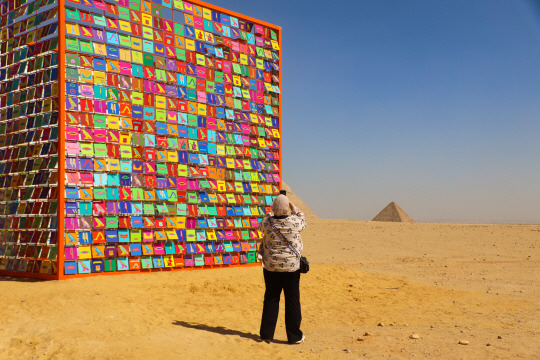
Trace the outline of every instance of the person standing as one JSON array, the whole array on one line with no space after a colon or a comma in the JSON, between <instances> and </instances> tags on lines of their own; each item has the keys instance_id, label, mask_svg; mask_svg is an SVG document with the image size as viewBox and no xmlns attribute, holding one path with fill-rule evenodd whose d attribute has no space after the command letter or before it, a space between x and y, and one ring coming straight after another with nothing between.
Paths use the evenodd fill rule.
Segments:
<instances>
[{"instance_id":1,"label":"person standing","mask_svg":"<svg viewBox=\"0 0 540 360\"><path fill-rule=\"evenodd\" d=\"M303 248L300 232L306 228L306 217L285 195L279 194L272 204L272 213L264 217L259 226L259 230L264 234L259 249L259 258L263 265L263 272L266 289L264 300L260 331L260 336L263 341L269 342L273 340L279 311L279 305L282 289L285 296L285 323L288 342L292 344L300 344L306 339L300 328L302 316L301 311L299 286L300 276L300 258Z\"/></svg>"}]
</instances>

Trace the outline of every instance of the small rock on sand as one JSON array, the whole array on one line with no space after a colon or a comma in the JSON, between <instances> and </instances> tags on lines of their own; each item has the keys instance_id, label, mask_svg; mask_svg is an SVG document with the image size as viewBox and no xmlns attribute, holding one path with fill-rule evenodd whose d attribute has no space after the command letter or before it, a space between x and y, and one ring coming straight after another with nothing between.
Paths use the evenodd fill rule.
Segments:
<instances>
[{"instance_id":1,"label":"small rock on sand","mask_svg":"<svg viewBox=\"0 0 540 360\"><path fill-rule=\"evenodd\" d=\"M412 339L419 339L420 337L418 334L414 333L410 335L409 338Z\"/></svg>"},{"instance_id":2,"label":"small rock on sand","mask_svg":"<svg viewBox=\"0 0 540 360\"><path fill-rule=\"evenodd\" d=\"M369 332L366 332L365 331L364 336L370 336L373 335Z\"/></svg>"},{"instance_id":3,"label":"small rock on sand","mask_svg":"<svg viewBox=\"0 0 540 360\"><path fill-rule=\"evenodd\" d=\"M464 345L468 345L469 343L469 341L467 340L461 340L460 339L459 344Z\"/></svg>"},{"instance_id":4,"label":"small rock on sand","mask_svg":"<svg viewBox=\"0 0 540 360\"><path fill-rule=\"evenodd\" d=\"M377 324L377 326L384 327L385 326L384 323L381 322Z\"/></svg>"},{"instance_id":5,"label":"small rock on sand","mask_svg":"<svg viewBox=\"0 0 540 360\"><path fill-rule=\"evenodd\" d=\"M357 339L357 341L362 341L365 339L361 336L358 336Z\"/></svg>"}]
</instances>

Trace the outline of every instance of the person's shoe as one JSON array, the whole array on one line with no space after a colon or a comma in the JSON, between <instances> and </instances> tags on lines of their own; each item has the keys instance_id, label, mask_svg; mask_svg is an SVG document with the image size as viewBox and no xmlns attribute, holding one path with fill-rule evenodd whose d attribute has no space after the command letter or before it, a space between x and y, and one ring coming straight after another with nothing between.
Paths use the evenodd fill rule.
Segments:
<instances>
[{"instance_id":1,"label":"person's shoe","mask_svg":"<svg viewBox=\"0 0 540 360\"><path fill-rule=\"evenodd\" d=\"M260 339L268 344L270 344L272 340L273 339L264 339L262 338Z\"/></svg>"},{"instance_id":2,"label":"person's shoe","mask_svg":"<svg viewBox=\"0 0 540 360\"><path fill-rule=\"evenodd\" d=\"M303 343L305 339L305 335L303 334L301 339L297 341L292 343L293 344L299 344Z\"/></svg>"}]
</instances>

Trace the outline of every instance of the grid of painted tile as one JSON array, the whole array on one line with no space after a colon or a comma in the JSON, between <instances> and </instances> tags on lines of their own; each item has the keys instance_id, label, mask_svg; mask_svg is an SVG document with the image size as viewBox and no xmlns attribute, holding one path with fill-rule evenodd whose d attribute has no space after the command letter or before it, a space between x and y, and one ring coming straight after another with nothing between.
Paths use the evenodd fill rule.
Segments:
<instances>
[{"instance_id":1,"label":"grid of painted tile","mask_svg":"<svg viewBox=\"0 0 540 360\"><path fill-rule=\"evenodd\" d=\"M280 179L279 86L279 46L276 32L266 27L183 1L103 1L77 0L66 2L66 137L65 274L74 274L96 272L253 263L257 261L256 252L260 235L257 229L261 217L270 210L270 205L278 191Z\"/></svg>"},{"instance_id":2,"label":"grid of painted tile","mask_svg":"<svg viewBox=\"0 0 540 360\"><path fill-rule=\"evenodd\" d=\"M0 271L14 271L24 273L56 274L57 262L58 154L58 66L57 11L53 0L39 1L10 0L0 3L1 20L0 86Z\"/></svg>"}]
</instances>

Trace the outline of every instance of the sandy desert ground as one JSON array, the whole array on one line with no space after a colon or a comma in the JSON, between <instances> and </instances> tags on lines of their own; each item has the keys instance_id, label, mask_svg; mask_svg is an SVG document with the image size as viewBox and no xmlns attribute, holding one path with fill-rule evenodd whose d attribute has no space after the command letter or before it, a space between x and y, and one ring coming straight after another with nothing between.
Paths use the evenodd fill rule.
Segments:
<instances>
[{"instance_id":1,"label":"sandy desert ground","mask_svg":"<svg viewBox=\"0 0 540 360\"><path fill-rule=\"evenodd\" d=\"M422 359L539 359L540 352L540 226L435 224L427 223L414 224L329 220L318 219L309 211L309 225L304 233L305 253L310 260L312 270L301 278L303 321L306 342L300 345L287 345L281 309L275 343L269 344L257 341L264 288L261 267L95 277L56 282L26 281L0 277L0 359L361 359L365 358ZM418 334L418 339L409 339L412 333ZM469 341L468 345L457 344L461 340Z\"/></svg>"}]
</instances>

